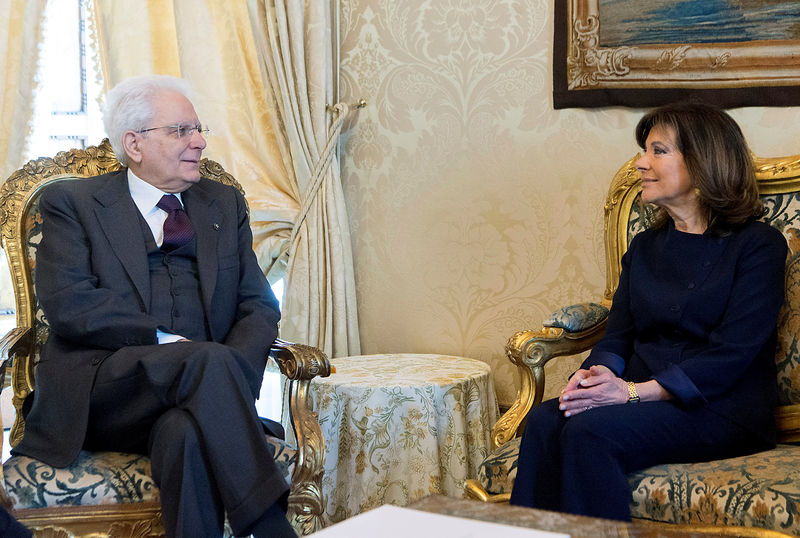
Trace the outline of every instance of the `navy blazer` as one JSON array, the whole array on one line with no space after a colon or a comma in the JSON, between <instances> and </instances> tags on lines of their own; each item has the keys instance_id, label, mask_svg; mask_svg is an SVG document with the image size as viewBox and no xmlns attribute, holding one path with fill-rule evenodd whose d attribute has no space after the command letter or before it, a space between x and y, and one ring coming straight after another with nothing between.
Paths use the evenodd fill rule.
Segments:
<instances>
[{"instance_id":1,"label":"navy blazer","mask_svg":"<svg viewBox=\"0 0 800 538\"><path fill-rule=\"evenodd\" d=\"M721 237L682 233L671 222L662 228L645 231L635 236L622 260L622 271L608 319L606 334L583 363L582 368L601 363L625 379L641 382L654 378L684 407L706 406L747 428L772 444L775 436L773 412L777 390L775 354L777 317L784 298L784 279L787 245L781 233L763 222L751 222L735 232Z\"/></svg>"},{"instance_id":2,"label":"navy blazer","mask_svg":"<svg viewBox=\"0 0 800 538\"><path fill-rule=\"evenodd\" d=\"M25 436L15 452L30 455L56 466L69 465L81 448L87 427L90 393L98 364L121 347L156 344L157 321L149 315L150 299L149 269L139 213L130 194L125 169L93 178L63 181L47 186L40 199L43 236L37 252L35 278L37 296L51 330L37 367L34 403L26 419ZM252 365L252 372L246 372L254 398L258 396L270 346L277 335L279 308L252 251L252 237L244 199L235 188L204 178L181 194L196 235L198 270L204 309L212 341L232 347Z\"/></svg>"}]
</instances>

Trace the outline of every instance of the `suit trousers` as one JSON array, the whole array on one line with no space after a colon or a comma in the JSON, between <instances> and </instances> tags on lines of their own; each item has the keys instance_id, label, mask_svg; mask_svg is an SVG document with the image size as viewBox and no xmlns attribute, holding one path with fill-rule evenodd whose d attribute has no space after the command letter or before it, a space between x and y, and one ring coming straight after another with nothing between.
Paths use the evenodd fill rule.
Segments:
<instances>
[{"instance_id":1,"label":"suit trousers","mask_svg":"<svg viewBox=\"0 0 800 538\"><path fill-rule=\"evenodd\" d=\"M707 461L747 454L770 448L766 442L759 439L742 427L704 407L688 410L671 401L646 402L597 407L565 419L557 398L542 403L529 413L520 446L517 473L510 501L511 504L597 517L629 521L631 494L626 474L658 464Z\"/></svg>"},{"instance_id":2,"label":"suit trousers","mask_svg":"<svg viewBox=\"0 0 800 538\"><path fill-rule=\"evenodd\" d=\"M168 536L185 537L222 536L225 512L236 535L244 534L275 502L285 502L288 486L272 459L254 405L254 400L243 371L248 371L243 359L231 348L214 342L177 342L172 344L127 347L110 354L99 367L91 395L89 425L84 447L90 450L111 450L150 455L153 479L160 488L163 523Z\"/></svg>"}]
</instances>

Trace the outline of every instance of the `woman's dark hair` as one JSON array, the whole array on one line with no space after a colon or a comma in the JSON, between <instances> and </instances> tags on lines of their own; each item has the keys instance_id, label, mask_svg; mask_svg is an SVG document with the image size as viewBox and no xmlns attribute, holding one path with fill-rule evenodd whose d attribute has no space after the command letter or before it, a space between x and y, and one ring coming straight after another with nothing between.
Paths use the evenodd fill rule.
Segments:
<instances>
[{"instance_id":1,"label":"woman's dark hair","mask_svg":"<svg viewBox=\"0 0 800 538\"><path fill-rule=\"evenodd\" d=\"M725 112L713 106L700 103L681 102L660 107L648 112L639 122L635 131L636 140L640 147L646 150L646 140L651 130L656 126L672 129L678 149L682 155L693 187L699 191L700 210L706 215L707 233L719 235L728 232L763 213L763 208L759 196L751 154L738 124ZM669 218L664 209L656 208L653 227L662 226Z\"/></svg>"}]
</instances>

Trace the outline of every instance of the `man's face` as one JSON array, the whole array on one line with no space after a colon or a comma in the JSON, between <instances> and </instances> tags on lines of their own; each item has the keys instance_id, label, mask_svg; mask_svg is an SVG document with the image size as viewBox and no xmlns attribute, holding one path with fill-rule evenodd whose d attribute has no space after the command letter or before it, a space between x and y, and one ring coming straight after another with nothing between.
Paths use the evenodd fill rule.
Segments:
<instances>
[{"instance_id":1,"label":"man's face","mask_svg":"<svg viewBox=\"0 0 800 538\"><path fill-rule=\"evenodd\" d=\"M198 130L192 129L180 136L180 130L169 126L184 126L193 127L200 124L192 103L179 92L166 90L157 94L153 103L154 116L148 132L136 134L139 152L130 158L130 167L135 175L165 192L182 192L200 180L199 164L206 141Z\"/></svg>"}]
</instances>

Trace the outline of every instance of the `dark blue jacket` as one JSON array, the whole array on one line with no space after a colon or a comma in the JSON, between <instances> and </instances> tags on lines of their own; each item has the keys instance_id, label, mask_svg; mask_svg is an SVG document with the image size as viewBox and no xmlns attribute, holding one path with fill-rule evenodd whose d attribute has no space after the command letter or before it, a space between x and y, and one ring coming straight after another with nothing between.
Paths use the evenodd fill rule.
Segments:
<instances>
[{"instance_id":1,"label":"dark blue jacket","mask_svg":"<svg viewBox=\"0 0 800 538\"><path fill-rule=\"evenodd\" d=\"M781 233L765 223L753 222L726 236L688 234L676 230L671 222L659 229L647 230L635 236L622 260L622 271L609 316L606 334L581 366L606 365L622 378L639 382L655 379L682 405L688 408L704 406L742 425L769 442L775 438L773 411L776 400L776 369L774 360L777 318L784 298L784 278L787 244Z\"/></svg>"}]
</instances>

